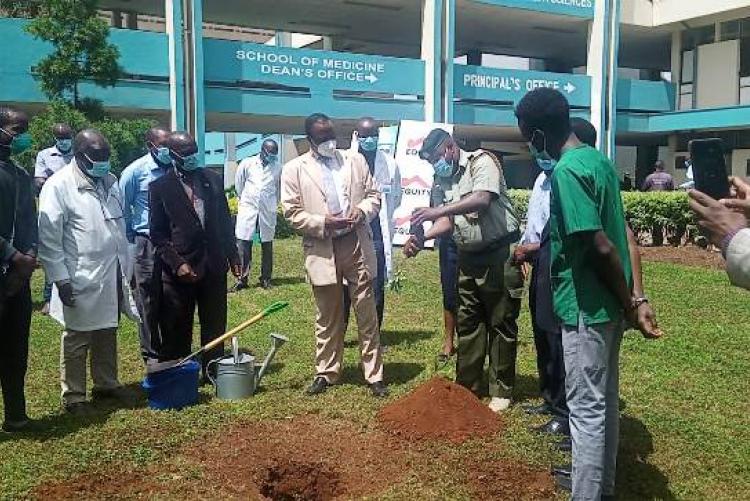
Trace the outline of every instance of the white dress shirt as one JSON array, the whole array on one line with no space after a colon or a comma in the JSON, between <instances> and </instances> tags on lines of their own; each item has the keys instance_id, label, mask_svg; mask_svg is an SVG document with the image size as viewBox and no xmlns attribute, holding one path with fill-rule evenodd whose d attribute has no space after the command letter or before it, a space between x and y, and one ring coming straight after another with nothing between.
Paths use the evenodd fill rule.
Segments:
<instances>
[{"instance_id":1,"label":"white dress shirt","mask_svg":"<svg viewBox=\"0 0 750 501\"><path fill-rule=\"evenodd\" d=\"M543 230L550 217L550 204L551 182L550 177L542 171L536 179L530 198L527 214L527 222L525 231L521 241L522 244L531 244L540 243Z\"/></svg>"},{"instance_id":2,"label":"white dress shirt","mask_svg":"<svg viewBox=\"0 0 750 501\"><path fill-rule=\"evenodd\" d=\"M343 171L343 167L339 162L337 157L332 158L322 157L318 162L320 166L323 185L326 195L329 211L332 216L345 217L349 212L350 202L347 195L348 191L344 190Z\"/></svg>"}]
</instances>

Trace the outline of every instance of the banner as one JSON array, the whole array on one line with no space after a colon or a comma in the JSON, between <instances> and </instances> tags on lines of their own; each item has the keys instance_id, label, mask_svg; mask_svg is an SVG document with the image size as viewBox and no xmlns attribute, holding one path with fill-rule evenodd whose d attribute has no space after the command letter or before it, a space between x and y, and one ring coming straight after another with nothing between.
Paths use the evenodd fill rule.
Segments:
<instances>
[{"instance_id":1,"label":"banner","mask_svg":"<svg viewBox=\"0 0 750 501\"><path fill-rule=\"evenodd\" d=\"M418 154L428 133L435 128L441 128L452 135L453 125L447 124L405 120L400 122L395 158L401 174L402 198L401 206L396 210L394 215L396 228L393 241L394 245L404 245L409 235L411 213L417 208L430 206L430 197L433 180L433 168L429 163L419 158Z\"/></svg>"}]
</instances>

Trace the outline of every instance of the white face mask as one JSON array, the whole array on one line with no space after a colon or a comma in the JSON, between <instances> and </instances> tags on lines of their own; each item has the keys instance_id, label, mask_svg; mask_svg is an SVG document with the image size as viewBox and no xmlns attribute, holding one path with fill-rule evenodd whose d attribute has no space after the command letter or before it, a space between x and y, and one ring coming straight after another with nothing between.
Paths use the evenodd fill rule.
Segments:
<instances>
[{"instance_id":1,"label":"white face mask","mask_svg":"<svg viewBox=\"0 0 750 501\"><path fill-rule=\"evenodd\" d=\"M331 158L335 157L335 153L337 148L337 143L336 139L331 139L333 140L326 141L316 146L316 150L321 156Z\"/></svg>"}]
</instances>

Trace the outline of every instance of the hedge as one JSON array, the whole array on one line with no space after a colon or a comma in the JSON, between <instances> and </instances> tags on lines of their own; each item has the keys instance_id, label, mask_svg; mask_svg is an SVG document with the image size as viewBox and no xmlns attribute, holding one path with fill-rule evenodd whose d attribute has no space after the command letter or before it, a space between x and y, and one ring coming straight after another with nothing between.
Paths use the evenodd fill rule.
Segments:
<instances>
[{"instance_id":1,"label":"hedge","mask_svg":"<svg viewBox=\"0 0 750 501\"><path fill-rule=\"evenodd\" d=\"M695 232L696 226L693 214L689 209L687 194L683 192L657 192L653 193L635 192L623 192L622 196L626 218L631 228L638 238L650 235L655 227L662 227L665 231L667 239L672 245L679 245L685 238L690 239ZM509 190L511 201L516 212L521 219L525 221L530 195L530 190ZM277 214L276 238L288 238L294 235L294 231L283 216L280 207ZM237 214L238 200L233 193L228 193L230 210L233 216Z\"/></svg>"},{"instance_id":2,"label":"hedge","mask_svg":"<svg viewBox=\"0 0 750 501\"><path fill-rule=\"evenodd\" d=\"M674 192L623 192L622 197L626 218L631 228L638 238L651 234L654 228L660 227L664 229L668 241L674 245L678 245L686 238L691 239L695 234L697 228L693 213L689 208L688 199L686 192L676 191ZM519 217L525 221L530 194L530 190L509 190L511 201Z\"/></svg>"}]
</instances>

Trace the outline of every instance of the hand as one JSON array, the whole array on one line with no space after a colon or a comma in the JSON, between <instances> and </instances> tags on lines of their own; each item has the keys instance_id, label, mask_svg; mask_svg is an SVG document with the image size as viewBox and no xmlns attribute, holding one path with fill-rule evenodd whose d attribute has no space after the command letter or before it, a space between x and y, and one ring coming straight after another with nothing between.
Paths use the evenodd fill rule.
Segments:
<instances>
[{"instance_id":1,"label":"hand","mask_svg":"<svg viewBox=\"0 0 750 501\"><path fill-rule=\"evenodd\" d=\"M405 243L403 247L403 252L406 257L409 258L415 257L422 249L423 245L415 235L411 235Z\"/></svg>"},{"instance_id":2,"label":"hand","mask_svg":"<svg viewBox=\"0 0 750 501\"><path fill-rule=\"evenodd\" d=\"M239 262L233 262L235 263L230 263L230 266L231 272L234 277L239 279L242 274L242 268Z\"/></svg>"},{"instance_id":3,"label":"hand","mask_svg":"<svg viewBox=\"0 0 750 501\"><path fill-rule=\"evenodd\" d=\"M416 225L420 225L427 221L433 222L442 216L442 212L440 208L437 207L433 208L426 207L424 208L415 209L412 213L411 220L411 224Z\"/></svg>"},{"instance_id":4,"label":"hand","mask_svg":"<svg viewBox=\"0 0 750 501\"><path fill-rule=\"evenodd\" d=\"M350 212L348 218L352 226L356 226L362 223L366 220L366 216L362 210L356 207L353 207Z\"/></svg>"},{"instance_id":5,"label":"hand","mask_svg":"<svg viewBox=\"0 0 750 501\"><path fill-rule=\"evenodd\" d=\"M37 266L37 260L32 256L27 255L17 251L11 258L11 268L18 273L21 277L28 278L32 275Z\"/></svg>"},{"instance_id":6,"label":"hand","mask_svg":"<svg viewBox=\"0 0 750 501\"><path fill-rule=\"evenodd\" d=\"M347 229L351 226L351 222L349 218L345 218L334 216L326 216L324 225L327 230L332 231Z\"/></svg>"},{"instance_id":7,"label":"hand","mask_svg":"<svg viewBox=\"0 0 750 501\"><path fill-rule=\"evenodd\" d=\"M61 301L66 307L72 308L76 306L76 302L75 295L72 285L70 282L57 283L58 294Z\"/></svg>"},{"instance_id":8,"label":"hand","mask_svg":"<svg viewBox=\"0 0 750 501\"><path fill-rule=\"evenodd\" d=\"M637 322L635 326L641 332L645 339L658 339L663 337L663 332L659 329L654 310L649 303L642 303L637 309L636 314L637 318Z\"/></svg>"},{"instance_id":9,"label":"hand","mask_svg":"<svg viewBox=\"0 0 750 501\"><path fill-rule=\"evenodd\" d=\"M194 272L192 268L188 263L184 263L178 268L176 275L179 280L185 283L194 283L198 281L198 277Z\"/></svg>"},{"instance_id":10,"label":"hand","mask_svg":"<svg viewBox=\"0 0 750 501\"><path fill-rule=\"evenodd\" d=\"M744 214L746 218L750 217L750 184L744 179L737 177L731 177L730 180L732 187L734 198L721 200L722 204L729 209Z\"/></svg>"},{"instance_id":11,"label":"hand","mask_svg":"<svg viewBox=\"0 0 750 501\"><path fill-rule=\"evenodd\" d=\"M695 190L689 191L690 203L690 207L697 215L699 220L698 225L708 233L709 240L715 245L720 246L724 238L729 234L737 230L747 226L747 219L743 213L734 212L726 207L720 202L715 200L709 196Z\"/></svg>"}]
</instances>

